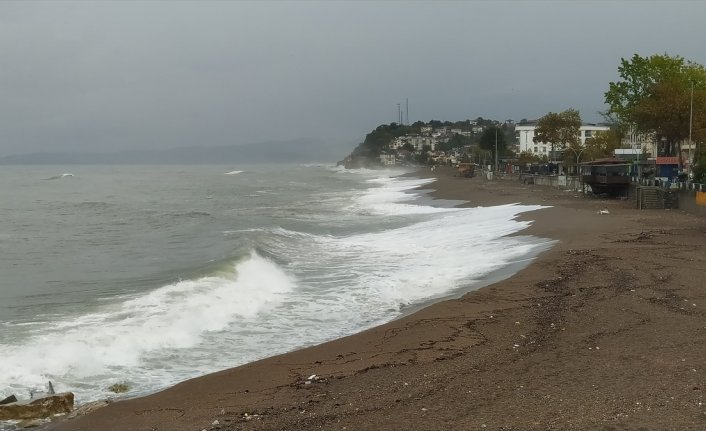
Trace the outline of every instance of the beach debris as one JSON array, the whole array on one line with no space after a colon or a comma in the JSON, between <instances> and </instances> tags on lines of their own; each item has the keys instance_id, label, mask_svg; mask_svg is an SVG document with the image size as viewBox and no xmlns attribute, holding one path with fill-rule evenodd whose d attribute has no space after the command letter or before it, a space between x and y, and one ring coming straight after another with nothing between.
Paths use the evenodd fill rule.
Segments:
<instances>
[{"instance_id":1,"label":"beach debris","mask_svg":"<svg viewBox=\"0 0 706 431\"><path fill-rule=\"evenodd\" d=\"M309 385L316 382L324 382L327 380L319 375L313 374L307 378L299 381L298 384Z\"/></svg>"},{"instance_id":2,"label":"beach debris","mask_svg":"<svg viewBox=\"0 0 706 431\"><path fill-rule=\"evenodd\" d=\"M46 423L47 419L32 419L30 420L25 420L21 421L16 425L20 428L31 428L38 427Z\"/></svg>"},{"instance_id":3,"label":"beach debris","mask_svg":"<svg viewBox=\"0 0 706 431\"><path fill-rule=\"evenodd\" d=\"M15 395L13 394L1 400L0 401L0 405L6 404L13 403L18 401Z\"/></svg>"},{"instance_id":4,"label":"beach debris","mask_svg":"<svg viewBox=\"0 0 706 431\"><path fill-rule=\"evenodd\" d=\"M67 419L72 419L86 415L95 411L112 403L112 400L108 399L103 399L83 404L78 407L69 414L67 415Z\"/></svg>"},{"instance_id":5,"label":"beach debris","mask_svg":"<svg viewBox=\"0 0 706 431\"><path fill-rule=\"evenodd\" d=\"M114 393L124 393L128 391L130 386L126 383L116 383L108 387L108 390Z\"/></svg>"},{"instance_id":6,"label":"beach debris","mask_svg":"<svg viewBox=\"0 0 706 431\"><path fill-rule=\"evenodd\" d=\"M600 215L609 215L610 213L607 208L606 210L605 208L598 211L599 216Z\"/></svg>"},{"instance_id":7,"label":"beach debris","mask_svg":"<svg viewBox=\"0 0 706 431\"><path fill-rule=\"evenodd\" d=\"M55 415L68 413L73 410L74 402L74 394L70 392L66 392L24 401L19 401L7 404L0 405L0 420L43 419Z\"/></svg>"}]
</instances>

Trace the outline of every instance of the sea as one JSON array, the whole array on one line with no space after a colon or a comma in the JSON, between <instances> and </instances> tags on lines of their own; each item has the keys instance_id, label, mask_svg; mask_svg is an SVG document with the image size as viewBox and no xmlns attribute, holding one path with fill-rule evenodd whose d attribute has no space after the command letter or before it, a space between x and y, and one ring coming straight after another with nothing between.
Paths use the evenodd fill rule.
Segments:
<instances>
[{"instance_id":1,"label":"sea","mask_svg":"<svg viewBox=\"0 0 706 431\"><path fill-rule=\"evenodd\" d=\"M487 283L496 274L509 275L551 245L550 240L519 234L531 222L516 220L518 214L536 210L539 206L509 205L486 207L431 198L435 179L420 179L403 170L349 170L324 163L234 166L4 166L0 168L0 399L13 394L22 399L47 388L50 380L56 391L74 391L78 404L110 397L132 397L152 393L183 380L348 335L388 322L426 304L465 293ZM109 389L114 384L126 384L128 391L118 396Z\"/></svg>"}]
</instances>

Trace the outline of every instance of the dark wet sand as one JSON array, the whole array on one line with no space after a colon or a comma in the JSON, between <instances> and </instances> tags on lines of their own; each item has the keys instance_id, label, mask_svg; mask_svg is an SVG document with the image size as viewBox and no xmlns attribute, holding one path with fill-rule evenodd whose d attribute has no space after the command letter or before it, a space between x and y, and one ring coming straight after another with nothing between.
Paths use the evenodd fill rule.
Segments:
<instances>
[{"instance_id":1,"label":"dark wet sand","mask_svg":"<svg viewBox=\"0 0 706 431\"><path fill-rule=\"evenodd\" d=\"M439 178L431 187L438 198L467 200L472 207L512 203L541 204L553 207L522 215L535 223L522 233L555 239L558 243L513 277L455 299L439 302L391 323L349 337L191 380L150 396L115 403L86 416L52 425L52 430L416 430L675 429L706 429L706 220L677 211L636 211L628 202L583 198L577 193L521 184L517 181L456 178L450 170L420 173ZM598 215L599 209L608 209L609 215Z\"/></svg>"}]
</instances>

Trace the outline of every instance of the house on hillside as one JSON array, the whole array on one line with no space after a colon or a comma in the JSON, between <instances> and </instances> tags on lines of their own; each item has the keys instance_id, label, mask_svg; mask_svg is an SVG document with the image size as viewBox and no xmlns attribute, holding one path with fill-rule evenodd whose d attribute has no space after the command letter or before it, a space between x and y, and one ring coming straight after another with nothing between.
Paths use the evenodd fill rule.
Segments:
<instances>
[{"instance_id":1,"label":"house on hillside","mask_svg":"<svg viewBox=\"0 0 706 431\"><path fill-rule=\"evenodd\" d=\"M395 154L391 154L384 152L382 152L379 157L380 159L381 164L386 166L395 165L396 163L396 158Z\"/></svg>"}]
</instances>

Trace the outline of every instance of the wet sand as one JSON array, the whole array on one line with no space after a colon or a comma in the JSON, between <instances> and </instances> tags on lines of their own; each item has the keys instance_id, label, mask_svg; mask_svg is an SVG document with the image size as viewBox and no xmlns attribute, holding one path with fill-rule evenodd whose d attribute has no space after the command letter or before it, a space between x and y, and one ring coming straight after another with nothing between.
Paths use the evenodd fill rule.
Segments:
<instances>
[{"instance_id":1,"label":"wet sand","mask_svg":"<svg viewBox=\"0 0 706 431\"><path fill-rule=\"evenodd\" d=\"M508 181L455 177L450 169L420 174L439 178L430 187L438 198L466 200L471 207L511 203L540 204L552 207L521 215L534 223L522 233L558 240L556 245L514 276L458 298L439 302L393 322L356 335L194 379L146 397L114 403L85 416L49 426L53 430L421 430L500 429L504 430L631 429L706 429L706 220L678 211L636 211L629 202L586 198L577 193ZM600 209L608 209L609 215L598 215Z\"/></svg>"}]
</instances>

